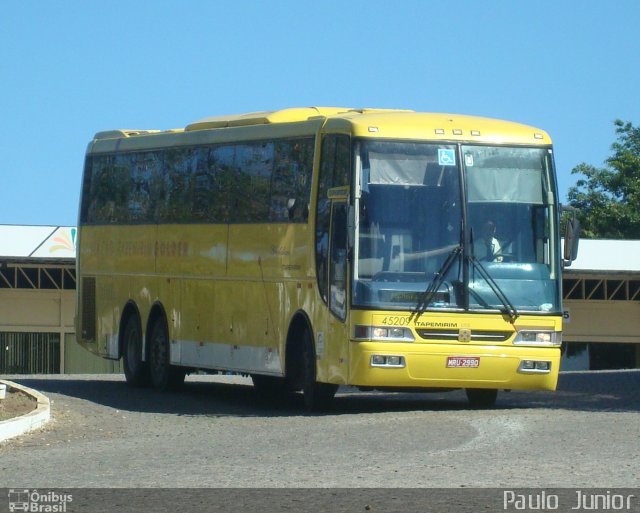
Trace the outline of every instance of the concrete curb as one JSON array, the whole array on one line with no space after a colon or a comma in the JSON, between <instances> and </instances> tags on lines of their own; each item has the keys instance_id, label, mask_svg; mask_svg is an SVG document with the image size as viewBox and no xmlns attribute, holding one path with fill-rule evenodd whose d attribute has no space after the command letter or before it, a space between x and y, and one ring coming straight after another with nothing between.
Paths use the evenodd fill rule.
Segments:
<instances>
[{"instance_id":1,"label":"concrete curb","mask_svg":"<svg viewBox=\"0 0 640 513\"><path fill-rule=\"evenodd\" d=\"M8 390L11 389L19 390L37 400L37 406L35 410L22 416L0 422L0 443L3 441L43 427L50 419L50 402L48 398L35 390L13 382L0 379L0 383L6 384Z\"/></svg>"}]
</instances>

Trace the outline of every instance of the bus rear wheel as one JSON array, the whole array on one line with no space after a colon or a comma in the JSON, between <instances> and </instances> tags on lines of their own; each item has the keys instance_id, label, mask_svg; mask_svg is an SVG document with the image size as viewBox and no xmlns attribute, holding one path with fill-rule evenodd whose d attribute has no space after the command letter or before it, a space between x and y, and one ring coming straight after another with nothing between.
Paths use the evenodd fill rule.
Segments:
<instances>
[{"instance_id":1,"label":"bus rear wheel","mask_svg":"<svg viewBox=\"0 0 640 513\"><path fill-rule=\"evenodd\" d=\"M162 317L158 317L152 325L149 343L149 367L151 383L155 389L160 391L173 390L180 388L184 381L187 370L170 364L170 348L166 325Z\"/></svg>"},{"instance_id":2,"label":"bus rear wheel","mask_svg":"<svg viewBox=\"0 0 640 513\"><path fill-rule=\"evenodd\" d=\"M497 399L498 391L497 389L466 389L466 393L470 406L476 409L486 409L494 407Z\"/></svg>"},{"instance_id":3,"label":"bus rear wheel","mask_svg":"<svg viewBox=\"0 0 640 513\"><path fill-rule=\"evenodd\" d=\"M308 330L306 329L303 337L302 358L302 389L303 393L305 410L311 412L322 411L328 407L338 389L338 385L317 382L316 377L316 355L312 337Z\"/></svg>"},{"instance_id":4,"label":"bus rear wheel","mask_svg":"<svg viewBox=\"0 0 640 513\"><path fill-rule=\"evenodd\" d=\"M150 378L148 363L142 360L142 336L138 321L134 315L130 315L127 320L123 333L123 366L127 384L137 387L149 386Z\"/></svg>"}]
</instances>

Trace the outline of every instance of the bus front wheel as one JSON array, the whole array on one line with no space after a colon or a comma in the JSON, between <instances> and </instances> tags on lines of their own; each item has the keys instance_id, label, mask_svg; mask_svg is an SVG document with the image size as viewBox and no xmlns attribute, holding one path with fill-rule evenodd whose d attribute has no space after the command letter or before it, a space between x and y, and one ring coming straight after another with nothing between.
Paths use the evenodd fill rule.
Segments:
<instances>
[{"instance_id":1,"label":"bus front wheel","mask_svg":"<svg viewBox=\"0 0 640 513\"><path fill-rule=\"evenodd\" d=\"M170 364L170 345L165 322L162 317L158 317L154 322L151 331L149 353L149 367L151 382L154 388L161 391L177 389L183 384L187 370Z\"/></svg>"},{"instance_id":2,"label":"bus front wheel","mask_svg":"<svg viewBox=\"0 0 640 513\"><path fill-rule=\"evenodd\" d=\"M308 330L305 330L303 339L302 358L302 387L305 409L309 412L320 411L327 408L334 396L338 388L338 385L317 382L316 377L316 355L313 342L312 337Z\"/></svg>"},{"instance_id":3,"label":"bus front wheel","mask_svg":"<svg viewBox=\"0 0 640 513\"><path fill-rule=\"evenodd\" d=\"M137 387L147 386L150 381L149 369L147 363L142 360L142 339L141 332L137 318L133 315L129 315L123 333L123 366L127 384Z\"/></svg>"}]
</instances>

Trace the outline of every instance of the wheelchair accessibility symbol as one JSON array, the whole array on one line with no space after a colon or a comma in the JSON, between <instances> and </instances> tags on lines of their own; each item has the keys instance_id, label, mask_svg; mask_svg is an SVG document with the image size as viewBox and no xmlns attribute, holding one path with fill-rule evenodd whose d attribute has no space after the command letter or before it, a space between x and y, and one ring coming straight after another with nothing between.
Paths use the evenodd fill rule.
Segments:
<instances>
[{"instance_id":1,"label":"wheelchair accessibility symbol","mask_svg":"<svg viewBox=\"0 0 640 513\"><path fill-rule=\"evenodd\" d=\"M444 166L456 166L455 150L451 149L438 149L438 159L439 165Z\"/></svg>"}]
</instances>

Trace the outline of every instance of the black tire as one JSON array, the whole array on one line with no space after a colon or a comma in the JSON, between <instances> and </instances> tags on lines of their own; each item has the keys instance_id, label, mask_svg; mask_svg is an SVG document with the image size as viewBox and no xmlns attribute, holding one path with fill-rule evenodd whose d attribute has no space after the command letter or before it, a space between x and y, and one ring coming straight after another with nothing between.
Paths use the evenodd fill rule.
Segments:
<instances>
[{"instance_id":1,"label":"black tire","mask_svg":"<svg viewBox=\"0 0 640 513\"><path fill-rule=\"evenodd\" d=\"M158 317L154 322L150 331L149 344L149 368L150 380L153 387L160 391L180 389L184 381L187 369L170 365L170 345L165 321L162 317Z\"/></svg>"},{"instance_id":2,"label":"black tire","mask_svg":"<svg viewBox=\"0 0 640 513\"><path fill-rule=\"evenodd\" d=\"M123 332L123 365L126 381L128 385L136 387L143 387L150 385L150 376L148 363L142 360L142 336L140 326L138 320L134 315L130 315L127 320Z\"/></svg>"},{"instance_id":3,"label":"black tire","mask_svg":"<svg viewBox=\"0 0 640 513\"><path fill-rule=\"evenodd\" d=\"M466 389L466 394L471 407L477 409L488 409L494 407L497 399L498 391L497 389Z\"/></svg>"},{"instance_id":4,"label":"black tire","mask_svg":"<svg viewBox=\"0 0 640 513\"><path fill-rule=\"evenodd\" d=\"M338 388L338 385L322 383L317 382L316 377L316 355L312 337L309 331L305 330L302 342L302 389L303 393L305 410L308 412L315 412L324 410L329 406Z\"/></svg>"}]
</instances>

